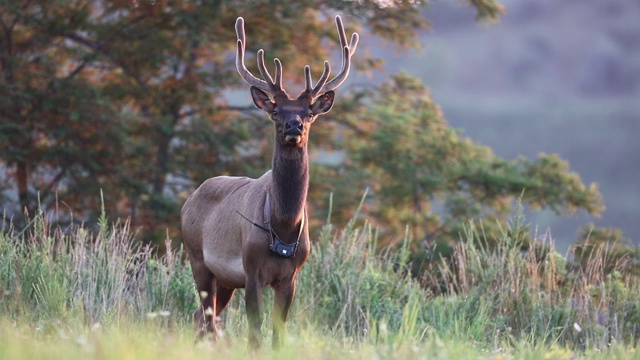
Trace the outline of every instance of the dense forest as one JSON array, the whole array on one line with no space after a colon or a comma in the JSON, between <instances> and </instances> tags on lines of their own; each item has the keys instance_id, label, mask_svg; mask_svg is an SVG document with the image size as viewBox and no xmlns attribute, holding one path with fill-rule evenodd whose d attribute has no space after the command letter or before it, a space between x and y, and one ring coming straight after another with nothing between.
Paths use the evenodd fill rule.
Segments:
<instances>
[{"instance_id":1,"label":"dense forest","mask_svg":"<svg viewBox=\"0 0 640 360\"><path fill-rule=\"evenodd\" d=\"M235 19L242 15L247 23L250 70L255 73L254 54L263 47L269 60L277 56L284 64L286 81L301 86L305 63L318 70L322 61L339 57L332 20L336 13L342 14L348 31L360 31L402 52L419 47L418 34L429 27L423 1L316 1L289 4L258 0L239 3L228 1L4 1L0 3L0 205L3 210L3 227L22 228L39 209L51 212L61 227L74 223L94 224L103 207L111 218L129 218L139 241L161 244L167 237L179 243L179 210L189 193L205 179L218 175L260 176L270 165L272 136L271 123L251 105L248 90L234 70ZM354 61L357 73L375 78L375 87L347 83L338 94L335 108L314 127L310 148L312 155L310 210L315 229L331 215L331 222L346 223L364 195L363 214L379 229L383 243L404 239L406 231L414 239L412 252L422 259L429 249L450 250L470 219L483 221L485 232L497 231L496 224L512 215L516 202L561 214L582 210L593 215L603 211L603 200L596 184L585 184L567 161L554 154L506 159L450 126L427 86L409 72L388 70L372 48L378 44L364 37ZM493 0L473 0L469 2L480 22L496 21L505 9ZM601 229L601 241L609 241L616 229ZM239 105L227 97L241 92L246 100Z\"/></svg>"}]
</instances>

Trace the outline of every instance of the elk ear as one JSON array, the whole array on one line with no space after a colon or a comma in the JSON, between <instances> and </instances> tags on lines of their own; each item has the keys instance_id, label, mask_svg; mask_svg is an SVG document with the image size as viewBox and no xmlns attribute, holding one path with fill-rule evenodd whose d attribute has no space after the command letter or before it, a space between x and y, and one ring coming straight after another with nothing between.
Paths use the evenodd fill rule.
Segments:
<instances>
[{"instance_id":1,"label":"elk ear","mask_svg":"<svg viewBox=\"0 0 640 360\"><path fill-rule=\"evenodd\" d=\"M267 94L263 91L257 88L258 87L251 86L250 90L253 101L256 106L260 109L270 114L275 108L275 103L272 102Z\"/></svg>"},{"instance_id":2,"label":"elk ear","mask_svg":"<svg viewBox=\"0 0 640 360\"><path fill-rule=\"evenodd\" d=\"M331 90L326 92L317 98L315 102L311 106L311 110L314 115L320 115L326 113L332 108L335 96L335 92Z\"/></svg>"}]
</instances>

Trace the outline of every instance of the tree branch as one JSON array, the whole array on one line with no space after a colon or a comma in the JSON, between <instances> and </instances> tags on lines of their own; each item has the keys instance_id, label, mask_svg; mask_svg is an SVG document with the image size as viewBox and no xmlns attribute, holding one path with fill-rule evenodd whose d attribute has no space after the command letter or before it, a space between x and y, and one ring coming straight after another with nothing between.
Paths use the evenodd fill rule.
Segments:
<instances>
[{"instance_id":1,"label":"tree branch","mask_svg":"<svg viewBox=\"0 0 640 360\"><path fill-rule=\"evenodd\" d=\"M62 36L68 39L76 42L86 46L92 49L97 51L101 51L102 47L102 44L99 44L74 33L63 33Z\"/></svg>"},{"instance_id":2,"label":"tree branch","mask_svg":"<svg viewBox=\"0 0 640 360\"><path fill-rule=\"evenodd\" d=\"M54 191L57 185L67 172L67 168L63 168L46 187L46 189L45 190L41 192L41 197L43 201L48 198L50 194Z\"/></svg>"},{"instance_id":3,"label":"tree branch","mask_svg":"<svg viewBox=\"0 0 640 360\"><path fill-rule=\"evenodd\" d=\"M337 118L330 117L322 121L327 122L332 122L346 127L355 132L358 136L368 137L370 134L366 131L359 128L355 125L349 122L336 119Z\"/></svg>"},{"instance_id":4,"label":"tree branch","mask_svg":"<svg viewBox=\"0 0 640 360\"><path fill-rule=\"evenodd\" d=\"M228 106L225 108L226 110L243 112L254 113L258 111L260 111L254 106Z\"/></svg>"},{"instance_id":5,"label":"tree branch","mask_svg":"<svg viewBox=\"0 0 640 360\"><path fill-rule=\"evenodd\" d=\"M68 80L74 77L83 70L86 65L87 65L88 61L86 59L78 66L68 75L63 79Z\"/></svg>"}]
</instances>

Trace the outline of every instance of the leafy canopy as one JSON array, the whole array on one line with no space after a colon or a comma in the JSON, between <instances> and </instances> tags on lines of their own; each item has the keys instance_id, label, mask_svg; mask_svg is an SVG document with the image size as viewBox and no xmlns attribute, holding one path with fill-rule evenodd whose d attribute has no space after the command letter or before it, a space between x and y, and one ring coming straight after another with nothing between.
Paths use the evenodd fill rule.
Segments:
<instances>
[{"instance_id":1,"label":"leafy canopy","mask_svg":"<svg viewBox=\"0 0 640 360\"><path fill-rule=\"evenodd\" d=\"M65 206L58 216L58 222L92 221L100 211L98 192L104 190L108 214L130 217L144 240L155 241L166 237L178 238L178 210L189 193L206 178L224 174L258 176L269 167L271 151L270 123L250 105L232 106L225 100L231 90L248 91L237 75L234 60L236 42L233 23L239 15L247 20L248 54L265 47L268 56L283 60L286 80L299 85L304 64L318 64L338 53L333 20L335 13L345 14L348 31L364 30L401 48L417 45L416 32L429 26L423 14L424 1L317 1L303 2L243 1L78 1L0 1L0 191L3 210L19 225L23 213ZM335 192L337 221L346 219L357 195L367 187L372 190L365 209L392 238L402 236L406 223L417 238L445 242L455 239L465 218L503 218L513 198L524 192L523 202L561 212L582 208L596 215L603 207L595 184L588 187L556 155L541 155L538 159L506 161L450 128L423 84L403 73L368 91L341 91L339 104L314 130L312 150L318 159L312 167L313 191L309 203L315 208L316 222L326 214L324 203L328 191ZM503 10L495 0L471 1L481 20L495 21ZM367 54L365 42L356 62L357 70L365 72L381 65ZM337 154L338 161L328 162L320 150ZM248 59L249 68L256 73L252 59Z\"/></svg>"}]
</instances>

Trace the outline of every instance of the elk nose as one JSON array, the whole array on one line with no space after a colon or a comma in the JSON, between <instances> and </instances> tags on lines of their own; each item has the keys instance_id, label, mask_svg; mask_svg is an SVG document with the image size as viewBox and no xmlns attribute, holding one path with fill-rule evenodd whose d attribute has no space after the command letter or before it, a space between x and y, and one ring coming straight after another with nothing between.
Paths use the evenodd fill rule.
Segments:
<instances>
[{"instance_id":1,"label":"elk nose","mask_svg":"<svg viewBox=\"0 0 640 360\"><path fill-rule=\"evenodd\" d=\"M292 119L294 120L289 120L285 125L285 132L290 133L302 133L303 129L303 125L301 121L297 119Z\"/></svg>"}]
</instances>

